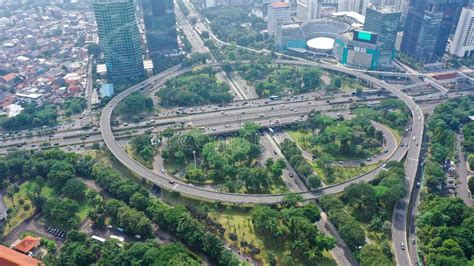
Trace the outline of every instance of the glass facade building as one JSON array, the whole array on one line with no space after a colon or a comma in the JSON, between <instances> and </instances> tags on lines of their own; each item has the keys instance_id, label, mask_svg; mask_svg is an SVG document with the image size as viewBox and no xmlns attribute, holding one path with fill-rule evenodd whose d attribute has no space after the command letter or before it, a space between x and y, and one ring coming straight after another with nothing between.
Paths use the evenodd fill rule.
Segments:
<instances>
[{"instance_id":1,"label":"glass facade building","mask_svg":"<svg viewBox=\"0 0 474 266\"><path fill-rule=\"evenodd\" d=\"M448 38L457 22L461 10L463 6L467 5L468 1L464 0L415 0L410 2L405 24L401 47L402 52L422 63L430 63L438 61L444 54Z\"/></svg>"},{"instance_id":2,"label":"glass facade building","mask_svg":"<svg viewBox=\"0 0 474 266\"><path fill-rule=\"evenodd\" d=\"M144 75L143 56L143 48L136 19L135 5L133 0L95 0L93 5L98 29L99 43L104 55L108 74L110 78L122 78L139 77Z\"/></svg>"},{"instance_id":3,"label":"glass facade building","mask_svg":"<svg viewBox=\"0 0 474 266\"><path fill-rule=\"evenodd\" d=\"M366 11L366 15L364 25L364 30L377 33L378 35L378 40L381 44L381 49L380 53L379 64L389 64L395 57L395 46L399 24L401 13L390 8L381 8L369 7Z\"/></svg>"},{"instance_id":4,"label":"glass facade building","mask_svg":"<svg viewBox=\"0 0 474 266\"><path fill-rule=\"evenodd\" d=\"M144 23L148 49L152 58L155 59L172 54L176 54L178 52L178 48L176 24L176 19L173 0L141 0L142 6Z\"/></svg>"}]
</instances>

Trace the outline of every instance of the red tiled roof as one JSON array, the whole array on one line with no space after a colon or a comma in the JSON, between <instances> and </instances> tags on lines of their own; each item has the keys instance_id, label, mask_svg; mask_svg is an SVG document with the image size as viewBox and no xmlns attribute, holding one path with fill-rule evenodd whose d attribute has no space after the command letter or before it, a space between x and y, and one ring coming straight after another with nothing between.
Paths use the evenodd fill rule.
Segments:
<instances>
[{"instance_id":1,"label":"red tiled roof","mask_svg":"<svg viewBox=\"0 0 474 266\"><path fill-rule=\"evenodd\" d=\"M279 8L288 7L289 5L288 3L282 2L275 2L270 5L274 8Z\"/></svg>"},{"instance_id":2,"label":"red tiled roof","mask_svg":"<svg viewBox=\"0 0 474 266\"><path fill-rule=\"evenodd\" d=\"M40 244L40 238L36 238L31 236L27 236L20 241L20 243L19 243L13 247L14 249L19 251L23 253L26 253L30 251L34 248L39 246Z\"/></svg>"},{"instance_id":3,"label":"red tiled roof","mask_svg":"<svg viewBox=\"0 0 474 266\"><path fill-rule=\"evenodd\" d=\"M3 76L3 79L8 82L9 82L17 77L18 76L14 73L10 73L8 74Z\"/></svg>"},{"instance_id":4,"label":"red tiled roof","mask_svg":"<svg viewBox=\"0 0 474 266\"><path fill-rule=\"evenodd\" d=\"M44 264L40 261L31 257L25 255L17 251L11 249L4 246L0 245L0 265L3 266L33 266L42 265Z\"/></svg>"}]
</instances>

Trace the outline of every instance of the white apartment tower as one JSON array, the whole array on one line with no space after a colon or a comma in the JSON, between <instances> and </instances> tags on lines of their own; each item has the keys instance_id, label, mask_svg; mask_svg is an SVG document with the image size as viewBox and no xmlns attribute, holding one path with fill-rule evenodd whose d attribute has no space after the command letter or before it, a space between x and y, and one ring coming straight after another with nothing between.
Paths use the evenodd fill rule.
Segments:
<instances>
[{"instance_id":1,"label":"white apartment tower","mask_svg":"<svg viewBox=\"0 0 474 266\"><path fill-rule=\"evenodd\" d=\"M276 32L279 25L286 24L291 22L291 12L290 5L289 3L281 2L273 2L275 3L271 3L268 7L267 23L268 33L273 36Z\"/></svg>"},{"instance_id":2,"label":"white apartment tower","mask_svg":"<svg viewBox=\"0 0 474 266\"><path fill-rule=\"evenodd\" d=\"M296 11L297 17L299 20L304 21L313 20L319 18L319 0L297 0L297 7Z\"/></svg>"},{"instance_id":3,"label":"white apartment tower","mask_svg":"<svg viewBox=\"0 0 474 266\"><path fill-rule=\"evenodd\" d=\"M449 52L454 55L464 58L474 58L474 7L464 7L462 10L450 48Z\"/></svg>"}]
</instances>

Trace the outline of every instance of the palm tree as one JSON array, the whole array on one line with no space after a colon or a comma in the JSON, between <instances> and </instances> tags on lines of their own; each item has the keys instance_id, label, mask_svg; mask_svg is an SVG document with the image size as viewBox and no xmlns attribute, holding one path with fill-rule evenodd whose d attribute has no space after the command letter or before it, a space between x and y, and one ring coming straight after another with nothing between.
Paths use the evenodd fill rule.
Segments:
<instances>
[{"instance_id":1,"label":"palm tree","mask_svg":"<svg viewBox=\"0 0 474 266\"><path fill-rule=\"evenodd\" d=\"M7 188L6 195L10 200L11 201L13 206L15 207L14 198L15 190L14 192L15 188L12 186L10 186Z\"/></svg>"}]
</instances>

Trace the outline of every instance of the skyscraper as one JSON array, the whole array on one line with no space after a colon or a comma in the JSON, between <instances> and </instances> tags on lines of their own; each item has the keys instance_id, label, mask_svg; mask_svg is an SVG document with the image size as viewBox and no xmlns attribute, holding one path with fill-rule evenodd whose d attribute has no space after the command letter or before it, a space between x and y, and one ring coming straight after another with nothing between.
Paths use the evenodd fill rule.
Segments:
<instances>
[{"instance_id":1,"label":"skyscraper","mask_svg":"<svg viewBox=\"0 0 474 266\"><path fill-rule=\"evenodd\" d=\"M449 36L459 16L462 7L466 5L468 1L462 0L419 0L417 1L410 1L410 5L408 11L404 29L404 33L401 45L401 51L406 54L423 63L431 63L436 61L443 56Z\"/></svg>"},{"instance_id":2,"label":"skyscraper","mask_svg":"<svg viewBox=\"0 0 474 266\"><path fill-rule=\"evenodd\" d=\"M176 20L173 0L142 0L142 5L146 37L147 41L148 49L152 58L156 59L158 57L167 56L171 54L176 54L178 50L177 34L176 27Z\"/></svg>"},{"instance_id":3,"label":"skyscraper","mask_svg":"<svg viewBox=\"0 0 474 266\"><path fill-rule=\"evenodd\" d=\"M339 0L338 4L338 8L337 11L340 12L348 12L353 11L363 15L365 15L365 11L369 3L369 0Z\"/></svg>"},{"instance_id":4,"label":"skyscraper","mask_svg":"<svg viewBox=\"0 0 474 266\"><path fill-rule=\"evenodd\" d=\"M303 21L306 21L315 19L319 18L320 14L319 9L320 5L319 0L298 0L297 3L297 8L296 10L297 14L297 18Z\"/></svg>"},{"instance_id":5,"label":"skyscraper","mask_svg":"<svg viewBox=\"0 0 474 266\"><path fill-rule=\"evenodd\" d=\"M279 25L284 24L291 22L291 13L290 6L288 3L282 2L273 2L275 3L271 3L268 7L268 23L267 25L268 29L268 33L273 36L276 32Z\"/></svg>"},{"instance_id":6,"label":"skyscraper","mask_svg":"<svg viewBox=\"0 0 474 266\"><path fill-rule=\"evenodd\" d=\"M104 54L108 73L111 78L121 78L138 77L144 75L143 56L143 49L136 19L135 10L135 5L133 0L95 0L93 5L98 29L99 43Z\"/></svg>"},{"instance_id":7,"label":"skyscraper","mask_svg":"<svg viewBox=\"0 0 474 266\"><path fill-rule=\"evenodd\" d=\"M366 11L366 15L364 25L364 30L374 32L378 34L378 41L382 44L380 53L379 64L386 64L390 63L395 56L395 45L400 18L401 13L398 11L396 11L392 8L382 8L368 7Z\"/></svg>"},{"instance_id":8,"label":"skyscraper","mask_svg":"<svg viewBox=\"0 0 474 266\"><path fill-rule=\"evenodd\" d=\"M474 58L474 6L469 7L462 8L462 12L458 23L456 29L450 48L450 53L459 57L466 58Z\"/></svg>"}]
</instances>

